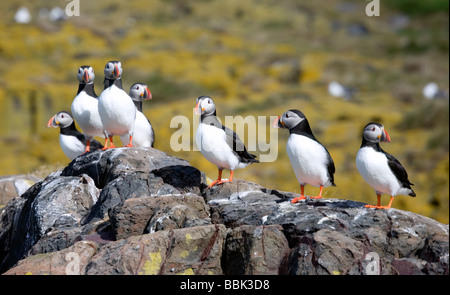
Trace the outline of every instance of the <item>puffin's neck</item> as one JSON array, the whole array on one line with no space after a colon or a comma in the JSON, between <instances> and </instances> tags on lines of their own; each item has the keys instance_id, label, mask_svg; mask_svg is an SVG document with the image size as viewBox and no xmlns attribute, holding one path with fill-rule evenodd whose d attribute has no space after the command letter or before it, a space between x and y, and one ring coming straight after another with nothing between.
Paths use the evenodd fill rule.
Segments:
<instances>
[{"instance_id":1,"label":"puffin's neck","mask_svg":"<svg viewBox=\"0 0 450 295\"><path fill-rule=\"evenodd\" d=\"M374 149L376 151L381 152L382 150L378 142L371 142L365 139L363 135L362 138L362 143L360 148L366 147L370 147Z\"/></svg>"},{"instance_id":2,"label":"puffin's neck","mask_svg":"<svg viewBox=\"0 0 450 295\"><path fill-rule=\"evenodd\" d=\"M201 116L201 120L199 120L203 123L207 123L205 122L215 120L217 121L216 113L216 109L212 114L202 114Z\"/></svg>"},{"instance_id":3,"label":"puffin's neck","mask_svg":"<svg viewBox=\"0 0 450 295\"><path fill-rule=\"evenodd\" d=\"M95 92L94 88L94 84L95 83L91 82L87 84L83 83L80 83L79 86L77 93L77 96L81 91L85 91L86 93L87 94L93 97L98 97Z\"/></svg>"},{"instance_id":4,"label":"puffin's neck","mask_svg":"<svg viewBox=\"0 0 450 295\"><path fill-rule=\"evenodd\" d=\"M60 130L60 134L66 135L70 135L75 133L79 131L76 128L74 120L69 126L61 127Z\"/></svg>"},{"instance_id":5,"label":"puffin's neck","mask_svg":"<svg viewBox=\"0 0 450 295\"><path fill-rule=\"evenodd\" d=\"M111 79L105 78L104 83L104 89L106 89L114 85L120 89L124 90L123 89L122 85L122 81L120 77L116 79Z\"/></svg>"},{"instance_id":6,"label":"puffin's neck","mask_svg":"<svg viewBox=\"0 0 450 295\"><path fill-rule=\"evenodd\" d=\"M314 136L307 119L304 119L304 120L294 127L290 129L289 130L290 134L296 134L305 136L310 138L314 140L316 140L315 136Z\"/></svg>"},{"instance_id":7,"label":"puffin's neck","mask_svg":"<svg viewBox=\"0 0 450 295\"><path fill-rule=\"evenodd\" d=\"M133 103L134 103L138 111L142 112L143 108L143 104L142 101L138 100L134 100L133 98Z\"/></svg>"}]
</instances>

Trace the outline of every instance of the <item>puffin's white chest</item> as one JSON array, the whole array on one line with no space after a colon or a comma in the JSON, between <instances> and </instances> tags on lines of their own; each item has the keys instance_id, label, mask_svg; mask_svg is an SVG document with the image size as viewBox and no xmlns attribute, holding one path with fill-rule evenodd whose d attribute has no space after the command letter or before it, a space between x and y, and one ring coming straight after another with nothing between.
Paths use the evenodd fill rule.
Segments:
<instances>
[{"instance_id":1,"label":"puffin's white chest","mask_svg":"<svg viewBox=\"0 0 450 295\"><path fill-rule=\"evenodd\" d=\"M400 184L391 170L388 165L387 158L383 153L375 151L373 148L367 147L362 147L358 152L356 159L356 165L359 172L365 181L371 186L379 193L384 193L394 195L398 192L400 188Z\"/></svg>"},{"instance_id":2,"label":"puffin's white chest","mask_svg":"<svg viewBox=\"0 0 450 295\"><path fill-rule=\"evenodd\" d=\"M61 148L66 156L71 160L75 159L77 157L83 153L85 152L85 150L86 146L74 136L60 134L59 139Z\"/></svg>"},{"instance_id":3,"label":"puffin's white chest","mask_svg":"<svg viewBox=\"0 0 450 295\"><path fill-rule=\"evenodd\" d=\"M153 131L151 125L143 113L139 111L136 111L135 125L134 129L133 140L133 146L138 147L151 147L153 143ZM120 136L123 145L128 145L129 141L129 136Z\"/></svg>"},{"instance_id":4,"label":"puffin's white chest","mask_svg":"<svg viewBox=\"0 0 450 295\"><path fill-rule=\"evenodd\" d=\"M99 98L98 109L100 117L104 127L110 135L122 135L133 132L136 113L136 107L126 92L113 85L103 91Z\"/></svg>"},{"instance_id":5,"label":"puffin's white chest","mask_svg":"<svg viewBox=\"0 0 450 295\"><path fill-rule=\"evenodd\" d=\"M212 126L202 123L200 123L197 130L196 135L196 144L198 148L202 154L206 159L220 168L224 168L234 170L237 168L244 168L240 167L238 158L233 152L226 142L226 136L225 131L216 127Z\"/></svg>"},{"instance_id":6,"label":"puffin's white chest","mask_svg":"<svg viewBox=\"0 0 450 295\"><path fill-rule=\"evenodd\" d=\"M331 185L328 175L327 166L327 153L324 147L317 142L305 136L295 134L291 134L287 143L287 153L298 182L302 185L307 184L314 186L321 186L319 185L327 186Z\"/></svg>"},{"instance_id":7,"label":"puffin's white chest","mask_svg":"<svg viewBox=\"0 0 450 295\"><path fill-rule=\"evenodd\" d=\"M77 95L72 103L71 108L72 113L76 121L80 127L87 136L103 136L103 126L98 110L98 99L89 95L84 91L82 91Z\"/></svg>"}]
</instances>

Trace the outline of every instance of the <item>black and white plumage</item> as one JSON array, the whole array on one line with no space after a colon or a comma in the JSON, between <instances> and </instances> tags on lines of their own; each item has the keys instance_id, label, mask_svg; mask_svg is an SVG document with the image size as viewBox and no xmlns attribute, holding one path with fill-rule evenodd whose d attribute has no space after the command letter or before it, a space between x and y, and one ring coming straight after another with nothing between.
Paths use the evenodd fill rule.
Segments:
<instances>
[{"instance_id":1,"label":"black and white plumage","mask_svg":"<svg viewBox=\"0 0 450 295\"><path fill-rule=\"evenodd\" d=\"M408 195L412 197L417 196L411 187L412 183L408 180L408 175L405 169L396 158L383 150L378 143L383 142L390 142L389 134L384 130L384 126L378 123L373 122L366 125L363 132L361 147L356 157L356 165L359 172L363 178L371 187L375 189L378 201L377 206L369 205L365 206L369 208L382 208L386 209L391 207L393 200L396 195ZM384 193L391 196L388 206L380 206L381 195Z\"/></svg>"},{"instance_id":2,"label":"black and white plumage","mask_svg":"<svg viewBox=\"0 0 450 295\"><path fill-rule=\"evenodd\" d=\"M87 137L76 129L75 123L72 117L68 112L62 111L51 117L47 124L47 127L53 127L55 128L60 127L60 135L59 137L60 145L64 153L70 160L74 159L85 152L87 141ZM94 139L90 142L91 147L91 151L102 149L103 145Z\"/></svg>"},{"instance_id":3,"label":"black and white plumage","mask_svg":"<svg viewBox=\"0 0 450 295\"><path fill-rule=\"evenodd\" d=\"M99 98L98 107L98 111L104 128L108 134L110 142L108 148L115 148L113 141L113 135L124 136L129 136L129 142L127 147L132 147L132 143L136 114L136 108L130 96L123 90L121 76L122 78L122 70L121 63L117 61L109 61L106 65L104 70L105 76L104 85L104 89Z\"/></svg>"},{"instance_id":4,"label":"black and white plumage","mask_svg":"<svg viewBox=\"0 0 450 295\"><path fill-rule=\"evenodd\" d=\"M130 88L129 94L133 101L137 109L136 113L134 133L133 136L133 145L136 147L154 147L155 135L154 130L150 122L143 113L142 102L145 100L152 100L152 95L146 84L142 83L134 83ZM120 136L123 145L129 144L129 136Z\"/></svg>"},{"instance_id":5,"label":"black and white plumage","mask_svg":"<svg viewBox=\"0 0 450 295\"><path fill-rule=\"evenodd\" d=\"M304 114L300 111L295 109L284 112L273 124L274 127L289 129L290 134L286 148L291 164L301 189L301 196L290 201L293 203L306 198L304 195L304 186L308 184L316 187L320 187L319 195L311 198L319 199L322 198L322 193L323 187L336 186L334 182L335 165L327 149L316 139Z\"/></svg>"},{"instance_id":6,"label":"black and white plumage","mask_svg":"<svg viewBox=\"0 0 450 295\"><path fill-rule=\"evenodd\" d=\"M108 137L101 120L98 109L98 98L94 89L94 83L95 75L92 67L86 65L80 67L78 70L77 77L79 81L79 85L76 97L74 99L71 106L71 111L75 120L87 138L86 152L90 152L90 143L95 136L105 137L105 145L106 145Z\"/></svg>"},{"instance_id":7,"label":"black and white plumage","mask_svg":"<svg viewBox=\"0 0 450 295\"><path fill-rule=\"evenodd\" d=\"M218 120L216 116L216 110L214 102L209 96L200 96L197 100L195 111L197 114L201 114L200 123L196 132L196 145L204 157L209 161L218 167L218 179L211 184L210 187L225 182L232 182L233 178L233 171L236 169L242 169L253 163L259 163L255 155L248 153L244 144L234 131L222 125ZM230 179L224 182L221 177L223 169L230 169Z\"/></svg>"}]
</instances>

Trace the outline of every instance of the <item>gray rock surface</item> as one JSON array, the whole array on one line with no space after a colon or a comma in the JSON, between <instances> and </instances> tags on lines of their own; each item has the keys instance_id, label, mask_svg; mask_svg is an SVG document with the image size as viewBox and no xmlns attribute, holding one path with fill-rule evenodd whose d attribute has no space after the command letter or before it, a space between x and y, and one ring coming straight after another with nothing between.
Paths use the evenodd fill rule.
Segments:
<instances>
[{"instance_id":1,"label":"gray rock surface","mask_svg":"<svg viewBox=\"0 0 450 295\"><path fill-rule=\"evenodd\" d=\"M119 148L112 150L92 152L77 158L61 171L55 172L32 186L19 197L12 198L0 211L0 273L13 274L62 274L77 271L84 274L335 274L449 274L449 243L448 226L414 213L395 209L381 210L364 208L364 203L340 199L305 200L295 204L289 201L298 194L265 188L257 184L237 179L232 183L221 184L210 189L206 188L204 174L183 160L154 149Z\"/></svg>"},{"instance_id":2,"label":"gray rock surface","mask_svg":"<svg viewBox=\"0 0 450 295\"><path fill-rule=\"evenodd\" d=\"M21 195L34 184L39 180L35 177L26 175L12 175L10 176L0 176L0 207L5 205L12 199L20 196Z\"/></svg>"}]
</instances>

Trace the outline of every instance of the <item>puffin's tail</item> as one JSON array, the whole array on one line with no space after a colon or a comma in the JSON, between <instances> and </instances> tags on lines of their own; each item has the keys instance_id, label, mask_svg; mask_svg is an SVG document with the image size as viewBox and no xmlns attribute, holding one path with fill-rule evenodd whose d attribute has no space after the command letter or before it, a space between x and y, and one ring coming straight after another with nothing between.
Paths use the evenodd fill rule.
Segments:
<instances>
[{"instance_id":1,"label":"puffin's tail","mask_svg":"<svg viewBox=\"0 0 450 295\"><path fill-rule=\"evenodd\" d=\"M249 159L249 163L260 163L259 160L256 159L257 156L252 154L248 154L253 158Z\"/></svg>"}]
</instances>

